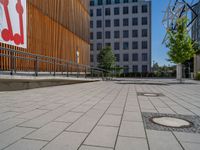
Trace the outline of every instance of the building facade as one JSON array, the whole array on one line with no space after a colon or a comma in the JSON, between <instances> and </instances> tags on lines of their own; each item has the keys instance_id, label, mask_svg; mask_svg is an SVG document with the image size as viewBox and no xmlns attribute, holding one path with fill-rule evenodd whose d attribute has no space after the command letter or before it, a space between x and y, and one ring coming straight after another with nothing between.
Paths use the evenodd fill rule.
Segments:
<instances>
[{"instance_id":1,"label":"building facade","mask_svg":"<svg viewBox=\"0 0 200 150\"><path fill-rule=\"evenodd\" d=\"M17 50L27 52L34 54L38 54L46 56L53 57L76 63L77 62L76 54L78 50L79 54L79 64L90 65L90 53L89 30L89 0L26 0L27 10L27 48L22 48L2 43L0 43L0 46L3 47ZM21 60L16 62L17 70L26 70L31 71L34 67L34 61L27 61ZM0 57L0 70L10 70L10 60L4 57ZM40 69L42 71L51 71L53 65L47 65L43 64ZM7 54L7 51L0 51L0 53ZM9 4L12 3L12 0L8 0Z\"/></svg>"},{"instance_id":2,"label":"building facade","mask_svg":"<svg viewBox=\"0 0 200 150\"><path fill-rule=\"evenodd\" d=\"M91 66L98 66L98 55L101 49L107 46L111 46L114 52L116 59L116 65L124 68L124 73L133 72L151 72L151 1L143 0L90 0L90 14L91 18L90 23L90 30L91 56Z\"/></svg>"},{"instance_id":3,"label":"building facade","mask_svg":"<svg viewBox=\"0 0 200 150\"><path fill-rule=\"evenodd\" d=\"M196 41L200 44L200 2L194 7L194 11L198 14L198 16L194 23L192 27L192 39ZM197 72L200 72L200 55L196 55L195 57L194 55L194 74L196 77Z\"/></svg>"}]
</instances>

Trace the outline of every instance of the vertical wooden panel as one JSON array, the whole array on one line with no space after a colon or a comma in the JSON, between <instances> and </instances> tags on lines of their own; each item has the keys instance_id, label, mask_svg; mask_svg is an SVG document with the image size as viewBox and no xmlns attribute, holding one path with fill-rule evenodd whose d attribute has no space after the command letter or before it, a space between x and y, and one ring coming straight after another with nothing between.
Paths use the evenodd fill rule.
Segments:
<instances>
[{"instance_id":1,"label":"vertical wooden panel","mask_svg":"<svg viewBox=\"0 0 200 150\"><path fill-rule=\"evenodd\" d=\"M70 61L75 62L76 60L76 50L79 50L80 56L80 63L83 64L89 65L90 62L89 57L89 15L88 10L89 4L89 0L27 0L28 26L28 32L27 30L28 38L28 48L26 49L19 48L1 43L0 44L1 47L13 48L17 50L22 51L53 57L59 58ZM22 70L26 71L34 69L34 63L31 61L17 60L16 65L18 70ZM10 70L10 62L8 58L0 58L0 70ZM43 63L40 67L41 71L47 71L52 70L52 65L47 65ZM8 53L3 51L0 53Z\"/></svg>"}]
</instances>

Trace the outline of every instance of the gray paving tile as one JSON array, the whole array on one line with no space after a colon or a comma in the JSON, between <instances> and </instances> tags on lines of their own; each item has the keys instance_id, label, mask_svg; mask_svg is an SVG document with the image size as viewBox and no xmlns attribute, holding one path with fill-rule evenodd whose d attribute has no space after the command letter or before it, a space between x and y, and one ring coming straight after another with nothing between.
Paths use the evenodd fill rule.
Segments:
<instances>
[{"instance_id":1,"label":"gray paving tile","mask_svg":"<svg viewBox=\"0 0 200 150\"><path fill-rule=\"evenodd\" d=\"M32 119L41 115L49 111L47 110L41 110L38 109L28 112L22 114L17 116L17 118L31 119Z\"/></svg>"},{"instance_id":2,"label":"gray paving tile","mask_svg":"<svg viewBox=\"0 0 200 150\"><path fill-rule=\"evenodd\" d=\"M143 124L142 122L131 122L123 121L121 126L120 129L119 135L122 136L134 137L138 137L145 138L145 133L144 129Z\"/></svg>"},{"instance_id":3,"label":"gray paving tile","mask_svg":"<svg viewBox=\"0 0 200 150\"><path fill-rule=\"evenodd\" d=\"M85 145L81 146L79 150L114 150L110 148L101 147L87 146L83 146Z\"/></svg>"},{"instance_id":4,"label":"gray paving tile","mask_svg":"<svg viewBox=\"0 0 200 150\"><path fill-rule=\"evenodd\" d=\"M140 112L127 112L125 111L123 116L123 120L126 121L138 121L142 122L142 117Z\"/></svg>"},{"instance_id":5,"label":"gray paving tile","mask_svg":"<svg viewBox=\"0 0 200 150\"><path fill-rule=\"evenodd\" d=\"M69 112L60 117L55 120L55 121L66 122L70 122L71 123L75 121L79 118L80 118L83 113L71 112Z\"/></svg>"},{"instance_id":6,"label":"gray paving tile","mask_svg":"<svg viewBox=\"0 0 200 150\"><path fill-rule=\"evenodd\" d=\"M181 143L185 150L199 150L200 148L200 144L196 143Z\"/></svg>"},{"instance_id":7,"label":"gray paving tile","mask_svg":"<svg viewBox=\"0 0 200 150\"><path fill-rule=\"evenodd\" d=\"M58 135L71 124L68 123L54 122L52 122L35 131L29 135L24 138L33 139L41 140L50 141Z\"/></svg>"},{"instance_id":8,"label":"gray paving tile","mask_svg":"<svg viewBox=\"0 0 200 150\"><path fill-rule=\"evenodd\" d=\"M150 149L155 150L182 150L182 148L176 139L171 132L162 131L148 130L147 129L147 134L150 147Z\"/></svg>"},{"instance_id":9,"label":"gray paving tile","mask_svg":"<svg viewBox=\"0 0 200 150\"><path fill-rule=\"evenodd\" d=\"M53 110L63 105L61 104L51 103L53 104L49 104L41 107L38 109L42 109Z\"/></svg>"},{"instance_id":10,"label":"gray paving tile","mask_svg":"<svg viewBox=\"0 0 200 150\"><path fill-rule=\"evenodd\" d=\"M188 133L178 132L174 132L175 136L177 137L179 141L186 142L196 143L200 143L200 134Z\"/></svg>"},{"instance_id":11,"label":"gray paving tile","mask_svg":"<svg viewBox=\"0 0 200 150\"><path fill-rule=\"evenodd\" d=\"M87 138L84 143L84 144L89 145L99 146L108 147L112 147L114 148L115 141L117 136L118 128L114 127L97 126L91 133Z\"/></svg>"},{"instance_id":12,"label":"gray paving tile","mask_svg":"<svg viewBox=\"0 0 200 150\"><path fill-rule=\"evenodd\" d=\"M2 149L6 147L20 139L30 133L34 131L34 129L26 128L14 127L16 128L13 128L7 131L0 134L0 149Z\"/></svg>"},{"instance_id":13,"label":"gray paving tile","mask_svg":"<svg viewBox=\"0 0 200 150\"><path fill-rule=\"evenodd\" d=\"M107 114L103 116L99 122L98 125L111 126L119 126L120 124L121 116L113 115L109 115Z\"/></svg>"},{"instance_id":14,"label":"gray paving tile","mask_svg":"<svg viewBox=\"0 0 200 150\"><path fill-rule=\"evenodd\" d=\"M63 107L63 108L56 109L45 114L33 119L22 124L20 126L28 127L39 128L52 121L56 119L62 115L69 111L68 109Z\"/></svg>"},{"instance_id":15,"label":"gray paving tile","mask_svg":"<svg viewBox=\"0 0 200 150\"><path fill-rule=\"evenodd\" d=\"M138 138L134 138L122 137L118 137L118 138L115 150L148 150L148 147L146 139Z\"/></svg>"},{"instance_id":16,"label":"gray paving tile","mask_svg":"<svg viewBox=\"0 0 200 150\"><path fill-rule=\"evenodd\" d=\"M13 117L17 115L19 115L19 113L13 112L4 112L6 113L1 113L0 116L0 121L2 121Z\"/></svg>"},{"instance_id":17,"label":"gray paving tile","mask_svg":"<svg viewBox=\"0 0 200 150\"><path fill-rule=\"evenodd\" d=\"M27 120L24 119L13 118L0 122L0 133L14 127L19 124L23 123L23 122Z\"/></svg>"},{"instance_id":18,"label":"gray paving tile","mask_svg":"<svg viewBox=\"0 0 200 150\"><path fill-rule=\"evenodd\" d=\"M65 132L62 133L62 134L57 137L41 150L77 150L80 145L83 141L87 135L88 134L81 133Z\"/></svg>"},{"instance_id":19,"label":"gray paving tile","mask_svg":"<svg viewBox=\"0 0 200 150\"><path fill-rule=\"evenodd\" d=\"M47 142L43 141L30 140L24 139L22 139L18 141L5 149L6 150L40 150L43 146L47 144Z\"/></svg>"},{"instance_id":20,"label":"gray paving tile","mask_svg":"<svg viewBox=\"0 0 200 150\"><path fill-rule=\"evenodd\" d=\"M89 133L94 127L100 118L103 112L99 112L98 110L92 110L90 111L78 120L72 124L68 129L67 127L67 131L83 132L85 132Z\"/></svg>"},{"instance_id":21,"label":"gray paving tile","mask_svg":"<svg viewBox=\"0 0 200 150\"><path fill-rule=\"evenodd\" d=\"M106 112L106 114L118 115L122 115L123 111L123 109L121 108L112 108L110 107Z\"/></svg>"}]
</instances>

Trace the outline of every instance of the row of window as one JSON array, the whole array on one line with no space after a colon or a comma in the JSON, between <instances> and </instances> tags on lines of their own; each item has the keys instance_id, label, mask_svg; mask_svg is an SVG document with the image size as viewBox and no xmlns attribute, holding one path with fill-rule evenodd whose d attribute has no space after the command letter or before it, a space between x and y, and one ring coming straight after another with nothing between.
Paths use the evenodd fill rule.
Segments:
<instances>
[{"instance_id":1,"label":"row of window","mask_svg":"<svg viewBox=\"0 0 200 150\"><path fill-rule=\"evenodd\" d=\"M126 6L122 7L122 14L127 15L125 14L129 14L131 13L130 11L130 7ZM115 7L113 10L113 14L115 15L119 15L121 14L121 10L120 7ZM142 5L141 8L141 12L144 13L148 13L148 6L146 5ZM110 16L111 14L111 8L105 8L104 11L105 16ZM132 6L132 14L136 14L140 12L138 10L138 6ZM97 8L96 11L96 16L100 16L104 15L102 13L103 9L99 8ZM90 16L93 17L94 15L94 11L92 8L90 11Z\"/></svg>"},{"instance_id":2,"label":"row of window","mask_svg":"<svg viewBox=\"0 0 200 150\"><path fill-rule=\"evenodd\" d=\"M132 56L132 61L134 62L138 62L139 61L139 57L138 53L133 53ZM145 62L148 61L148 54L146 53L142 53L141 58L141 60ZM129 62L129 54L123 54L123 60L122 58L123 62ZM116 62L120 62L121 61L120 56L120 54L115 54ZM94 57L92 54L90 57L90 61L93 62L94 62ZM99 62L99 59L97 55L97 62Z\"/></svg>"},{"instance_id":3,"label":"row of window","mask_svg":"<svg viewBox=\"0 0 200 150\"><path fill-rule=\"evenodd\" d=\"M133 50L137 50L139 49L139 45L138 41L133 41L132 44L132 48ZM122 49L124 50L128 50L130 49L129 42L123 42ZM144 49L148 49L148 42L146 41L142 41L141 44L141 48ZM114 45L114 50L119 50L121 49L120 44L119 42L115 42ZM102 50L103 46L102 43L97 43L97 49L96 49L97 51ZM94 46L92 43L90 46L90 50L92 51L94 50ZM111 43L105 43L105 46L111 46Z\"/></svg>"},{"instance_id":4,"label":"row of window","mask_svg":"<svg viewBox=\"0 0 200 150\"><path fill-rule=\"evenodd\" d=\"M104 4L103 2L105 0L90 0L90 6L94 6L96 1L96 5L103 5L103 4L109 5L114 3L115 4L125 3L134 2L138 2L138 0L106 0Z\"/></svg>"},{"instance_id":5,"label":"row of window","mask_svg":"<svg viewBox=\"0 0 200 150\"><path fill-rule=\"evenodd\" d=\"M120 19L114 19L113 22L113 26L116 27L120 27L121 24L122 24L124 26L131 26L130 23L130 19L126 18L124 18L120 24ZM146 17L142 17L141 20L141 25L148 25L148 18ZM97 20L96 23L96 28L102 28L103 26L103 21L101 20ZM139 24L138 18L132 18L132 26L138 26ZM105 27L111 27L111 20L105 20ZM90 21L90 28L93 28L94 26L94 22L92 21Z\"/></svg>"},{"instance_id":6,"label":"row of window","mask_svg":"<svg viewBox=\"0 0 200 150\"><path fill-rule=\"evenodd\" d=\"M138 38L138 30L132 30L132 36L130 35L130 31L128 30L123 30L122 35L121 37L120 35L120 31L114 31L113 33L113 37L114 39L118 39L123 37L124 38L130 38L128 37ZM148 37L148 30L146 29L142 29L141 33L141 37ZM111 33L113 32L109 31L105 31L105 39L111 39ZM94 38L94 33L92 32L90 32L90 40L93 40ZM97 37L97 39L101 38L102 37ZM98 35L101 36L103 35Z\"/></svg>"},{"instance_id":7,"label":"row of window","mask_svg":"<svg viewBox=\"0 0 200 150\"><path fill-rule=\"evenodd\" d=\"M138 65L133 65L132 67L132 71L130 67L129 69L129 66L125 66L127 65L123 66L124 69L124 73L135 72L135 73L139 72L139 68ZM149 72L148 71L148 66L146 65L142 65L141 69L143 73Z\"/></svg>"}]
</instances>

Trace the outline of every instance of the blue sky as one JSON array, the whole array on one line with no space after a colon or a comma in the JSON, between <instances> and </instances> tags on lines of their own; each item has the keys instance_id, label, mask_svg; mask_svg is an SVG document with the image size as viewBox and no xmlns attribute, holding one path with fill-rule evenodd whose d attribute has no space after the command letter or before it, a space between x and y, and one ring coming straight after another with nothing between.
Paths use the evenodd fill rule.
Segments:
<instances>
[{"instance_id":1,"label":"blue sky","mask_svg":"<svg viewBox=\"0 0 200 150\"><path fill-rule=\"evenodd\" d=\"M165 59L168 59L167 52L168 50L162 42L164 38L166 31L162 23L163 15L164 17L164 12L166 9L168 5L169 0L152 0L152 64L153 62L154 61L159 63L159 65L166 65L171 64Z\"/></svg>"}]
</instances>

